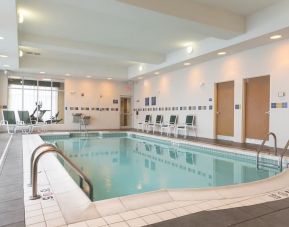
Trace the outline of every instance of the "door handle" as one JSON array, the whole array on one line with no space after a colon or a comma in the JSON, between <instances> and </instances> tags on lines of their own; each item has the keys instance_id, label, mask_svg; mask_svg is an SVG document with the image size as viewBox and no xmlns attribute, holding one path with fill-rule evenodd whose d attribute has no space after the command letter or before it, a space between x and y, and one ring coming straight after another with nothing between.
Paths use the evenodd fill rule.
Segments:
<instances>
[{"instance_id":1,"label":"door handle","mask_svg":"<svg viewBox=\"0 0 289 227\"><path fill-rule=\"evenodd\" d=\"M264 113L270 115L270 111L268 111L266 112Z\"/></svg>"}]
</instances>

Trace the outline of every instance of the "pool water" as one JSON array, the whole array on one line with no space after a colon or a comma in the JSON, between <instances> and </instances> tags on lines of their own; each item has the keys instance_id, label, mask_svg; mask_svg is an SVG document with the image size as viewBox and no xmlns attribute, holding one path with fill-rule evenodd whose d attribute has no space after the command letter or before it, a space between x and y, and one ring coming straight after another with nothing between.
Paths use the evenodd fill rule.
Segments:
<instances>
[{"instance_id":1,"label":"pool water","mask_svg":"<svg viewBox=\"0 0 289 227\"><path fill-rule=\"evenodd\" d=\"M94 189L94 201L158 190L162 189L187 188L205 188L250 182L270 177L279 173L279 170L267 168L265 169L257 169L255 157L227 152L220 150L189 145L172 143L168 141L155 139L145 136L131 135L124 133L117 134L108 134L104 137L98 135L86 137L80 136L72 136L68 138L59 139L46 137L44 140L57 143L57 145L88 177L92 181ZM79 183L79 179L76 174L72 171L68 165L62 162L63 165L77 183Z\"/></svg>"}]
</instances>

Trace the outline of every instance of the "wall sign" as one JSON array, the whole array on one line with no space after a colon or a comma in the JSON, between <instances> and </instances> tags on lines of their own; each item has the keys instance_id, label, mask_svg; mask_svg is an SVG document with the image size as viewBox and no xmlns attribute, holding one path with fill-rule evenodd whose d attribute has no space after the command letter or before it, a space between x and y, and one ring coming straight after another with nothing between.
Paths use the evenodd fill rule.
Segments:
<instances>
[{"instance_id":1,"label":"wall sign","mask_svg":"<svg viewBox=\"0 0 289 227\"><path fill-rule=\"evenodd\" d=\"M113 104L118 104L118 99L113 99Z\"/></svg>"},{"instance_id":2,"label":"wall sign","mask_svg":"<svg viewBox=\"0 0 289 227\"><path fill-rule=\"evenodd\" d=\"M149 101L150 101L149 97L146 97L145 100L145 106L149 106Z\"/></svg>"},{"instance_id":3,"label":"wall sign","mask_svg":"<svg viewBox=\"0 0 289 227\"><path fill-rule=\"evenodd\" d=\"M156 97L151 97L151 105L156 105Z\"/></svg>"}]
</instances>

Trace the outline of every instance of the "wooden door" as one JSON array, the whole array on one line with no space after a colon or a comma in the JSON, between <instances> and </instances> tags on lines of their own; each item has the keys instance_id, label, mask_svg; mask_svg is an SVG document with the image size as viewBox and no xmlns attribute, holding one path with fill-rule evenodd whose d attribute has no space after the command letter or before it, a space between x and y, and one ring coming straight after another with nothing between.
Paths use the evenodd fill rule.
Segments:
<instances>
[{"instance_id":1,"label":"wooden door","mask_svg":"<svg viewBox=\"0 0 289 227\"><path fill-rule=\"evenodd\" d=\"M127 128L131 127L131 98L125 97L121 97L120 118L120 126L123 128Z\"/></svg>"},{"instance_id":2,"label":"wooden door","mask_svg":"<svg viewBox=\"0 0 289 227\"><path fill-rule=\"evenodd\" d=\"M270 99L270 76L263 76L254 78L246 79L244 85L245 83L245 138L263 140L266 136L269 131L269 121Z\"/></svg>"},{"instance_id":3,"label":"wooden door","mask_svg":"<svg viewBox=\"0 0 289 227\"><path fill-rule=\"evenodd\" d=\"M217 98L216 119L216 133L217 135L228 136L234 136L234 84L233 80L228 82L218 83L217 86Z\"/></svg>"}]
</instances>

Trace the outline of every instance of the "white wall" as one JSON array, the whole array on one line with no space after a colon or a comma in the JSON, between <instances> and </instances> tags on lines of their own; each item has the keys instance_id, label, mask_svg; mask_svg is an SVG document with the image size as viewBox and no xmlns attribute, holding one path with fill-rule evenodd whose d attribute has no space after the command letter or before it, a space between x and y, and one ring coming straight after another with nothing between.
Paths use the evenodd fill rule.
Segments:
<instances>
[{"instance_id":1,"label":"white wall","mask_svg":"<svg viewBox=\"0 0 289 227\"><path fill-rule=\"evenodd\" d=\"M120 96L132 96L131 86L127 83L123 82L117 82L105 80L77 79L65 79L65 106L68 108L65 112L65 121L63 125L56 125L50 129L63 129L67 130L78 129L78 125L72 122L72 113L78 113L80 112L85 114L91 116L91 123L88 127L88 129L116 129L120 128ZM109 108L109 111L101 111L91 110L92 107L97 108ZM70 107L78 107L79 110L70 110ZM113 104L113 99L119 100L118 104ZM80 109L82 107L89 107L89 111ZM118 111L111 111L111 108L118 109ZM83 92L84 96L80 96Z\"/></svg>"},{"instance_id":2,"label":"white wall","mask_svg":"<svg viewBox=\"0 0 289 227\"><path fill-rule=\"evenodd\" d=\"M7 93L8 95L7 86L7 77L2 70L1 72L0 70L0 111L3 106L7 105ZM1 120L1 116L0 118Z\"/></svg>"},{"instance_id":3,"label":"white wall","mask_svg":"<svg viewBox=\"0 0 289 227\"><path fill-rule=\"evenodd\" d=\"M214 99L214 84L220 82L235 80L235 104L242 104L242 99L243 79L246 78L267 75L271 75L270 102L289 102L289 40L285 40L276 43L260 47L229 56L220 58L197 65L192 66L179 70L136 82L134 86L134 108L144 108L144 101L145 97L157 96L157 107L207 106L207 110L185 111L163 111L139 112L139 117L134 113L135 120L134 128L138 122L143 121L145 113L151 113L154 120L157 113L162 113L167 122L169 115L173 113L178 114L180 123L184 122L186 114L191 113L197 115L198 137L214 138L214 126L213 122L214 110L208 110L208 106L214 103L209 101L209 97ZM279 147L283 147L289 138L289 113L288 108L282 109L271 109L270 122L270 131L276 132L279 142ZM235 110L234 136L233 140L237 142L241 142L242 132L242 105L240 110ZM277 96L279 91L285 92L286 96L281 98ZM200 86L201 82L205 85Z\"/></svg>"},{"instance_id":4,"label":"white wall","mask_svg":"<svg viewBox=\"0 0 289 227\"><path fill-rule=\"evenodd\" d=\"M120 96L132 96L132 89L130 84L126 82L120 82L104 80L82 79L70 78L65 80L64 106L68 108L64 112L65 116L63 124L49 125L48 130L77 130L80 124L72 123L72 113L82 113L91 116L91 124L86 128L91 129L120 129ZM0 106L7 105L7 75L0 75ZM97 111L90 108L109 108L109 111ZM113 99L119 100L119 104L113 104ZM70 110L70 107L78 107L80 110ZM81 107L88 107L90 110L81 110ZM118 111L111 111L111 108L118 109ZM0 129L5 130L2 126ZM83 92L84 96L80 96ZM1 118L2 120L2 113Z\"/></svg>"}]
</instances>

